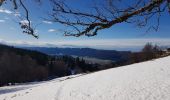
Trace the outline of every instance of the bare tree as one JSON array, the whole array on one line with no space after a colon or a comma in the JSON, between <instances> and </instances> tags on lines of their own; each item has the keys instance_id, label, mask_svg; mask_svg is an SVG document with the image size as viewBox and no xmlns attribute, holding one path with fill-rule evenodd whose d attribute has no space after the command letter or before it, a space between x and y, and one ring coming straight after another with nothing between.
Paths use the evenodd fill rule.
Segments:
<instances>
[{"instance_id":1,"label":"bare tree","mask_svg":"<svg viewBox=\"0 0 170 100\"><path fill-rule=\"evenodd\" d=\"M59 23L63 25L71 27L71 30L68 30L64 31L64 35L67 36L73 36L78 37L83 35L88 36L93 36L97 35L98 31L110 28L115 25L122 22L134 24L140 27L143 27L151 23L148 22L153 19L156 19L157 23L156 25L150 25L149 29L147 30L153 29L157 31L159 27L159 23L161 15L164 12L170 12L170 0L135 0L131 3L127 3L128 0L104 0L100 1L103 3L99 4L95 4L97 3L90 1L94 3L94 5L92 8L87 7L88 11L84 12L76 9L71 8L67 0L49 0L49 1L52 5L53 9L50 12L50 18L45 18L53 22ZM18 7L18 3L19 3L20 3L23 9L25 10L26 14L26 19L29 23L26 25L21 25L21 28L25 29L24 33L27 33L32 35L35 37L33 29L30 23L28 10L25 6L22 0L10 0L13 2L14 8L15 9L19 8ZM1 0L0 3L1 5L4 1L5 0ZM36 2L40 2L42 0L35 0ZM17 3L18 2L15 1L20 1Z\"/></svg>"}]
</instances>

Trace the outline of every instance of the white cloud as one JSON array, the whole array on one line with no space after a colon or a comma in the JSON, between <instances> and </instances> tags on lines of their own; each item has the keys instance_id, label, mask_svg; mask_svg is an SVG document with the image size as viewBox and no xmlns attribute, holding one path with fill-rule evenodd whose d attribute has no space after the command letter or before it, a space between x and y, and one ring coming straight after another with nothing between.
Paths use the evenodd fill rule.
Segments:
<instances>
[{"instance_id":1,"label":"white cloud","mask_svg":"<svg viewBox=\"0 0 170 100\"><path fill-rule=\"evenodd\" d=\"M59 30L53 29L49 29L48 32L57 32Z\"/></svg>"},{"instance_id":2,"label":"white cloud","mask_svg":"<svg viewBox=\"0 0 170 100\"><path fill-rule=\"evenodd\" d=\"M22 15L18 12L16 12L15 11L14 16L20 16Z\"/></svg>"},{"instance_id":3,"label":"white cloud","mask_svg":"<svg viewBox=\"0 0 170 100\"><path fill-rule=\"evenodd\" d=\"M44 21L46 20L42 21L43 23L48 24L52 24L52 22L50 21Z\"/></svg>"},{"instance_id":4,"label":"white cloud","mask_svg":"<svg viewBox=\"0 0 170 100\"><path fill-rule=\"evenodd\" d=\"M0 20L0 24L1 23L5 22L5 20Z\"/></svg>"},{"instance_id":5,"label":"white cloud","mask_svg":"<svg viewBox=\"0 0 170 100\"><path fill-rule=\"evenodd\" d=\"M12 11L2 8L0 8L0 13L12 14Z\"/></svg>"},{"instance_id":6,"label":"white cloud","mask_svg":"<svg viewBox=\"0 0 170 100\"><path fill-rule=\"evenodd\" d=\"M13 14L11 15L17 16L15 17L21 16L20 12L16 11L17 12L13 12L9 10L4 8L0 8L0 13ZM10 18L6 17L4 18L8 19Z\"/></svg>"}]
</instances>

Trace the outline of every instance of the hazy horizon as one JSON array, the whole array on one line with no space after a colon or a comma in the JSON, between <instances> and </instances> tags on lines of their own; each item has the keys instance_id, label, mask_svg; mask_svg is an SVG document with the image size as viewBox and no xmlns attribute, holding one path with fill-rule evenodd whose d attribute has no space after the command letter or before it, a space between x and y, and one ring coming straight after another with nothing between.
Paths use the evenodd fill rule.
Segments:
<instances>
[{"instance_id":1,"label":"hazy horizon","mask_svg":"<svg viewBox=\"0 0 170 100\"><path fill-rule=\"evenodd\" d=\"M14 46L23 47L51 47L68 48L91 48L95 49L110 50L127 51L140 51L145 44L148 43L148 42L154 44L152 45L157 45L164 48L166 47L170 47L170 41L169 39L153 38L147 39L99 39L101 40L97 39L93 40L94 39L89 39L81 41L72 40L68 41L61 41L61 40L50 42L44 42L38 41L40 42L31 41L33 42L17 41L7 41L0 39L0 43L3 44Z\"/></svg>"}]
</instances>

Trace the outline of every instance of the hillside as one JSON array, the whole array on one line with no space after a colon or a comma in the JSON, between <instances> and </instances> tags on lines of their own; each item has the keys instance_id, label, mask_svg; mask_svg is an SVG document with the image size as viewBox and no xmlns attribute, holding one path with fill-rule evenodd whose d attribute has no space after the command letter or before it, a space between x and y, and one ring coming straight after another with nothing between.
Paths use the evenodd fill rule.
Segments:
<instances>
[{"instance_id":1,"label":"hillside","mask_svg":"<svg viewBox=\"0 0 170 100\"><path fill-rule=\"evenodd\" d=\"M20 83L34 81L38 81L42 80L47 79L49 75L47 74L49 73L48 68L49 70L48 66L46 66L48 62L49 56L45 54L35 51L26 50L17 48L11 46L1 45L0 43L0 86L17 83Z\"/></svg>"},{"instance_id":2,"label":"hillside","mask_svg":"<svg viewBox=\"0 0 170 100\"><path fill-rule=\"evenodd\" d=\"M14 47L0 44L0 86L2 86L12 84L22 83L26 82L30 82L46 80L52 79L58 77L62 77L67 75L76 74L87 72L91 72L99 70L99 65L94 64L90 64L86 63L83 59L80 59L76 57L75 58L68 56L64 56L56 57L48 55L45 54L37 51L31 50L27 50Z\"/></svg>"},{"instance_id":3,"label":"hillside","mask_svg":"<svg viewBox=\"0 0 170 100\"><path fill-rule=\"evenodd\" d=\"M49 56L43 53L37 51L29 50L18 48L12 46L8 46L6 45L0 44L0 54L2 54L4 52L12 52L18 55L19 55L23 56L28 55L33 59L37 61L40 65L46 65L47 61Z\"/></svg>"},{"instance_id":4,"label":"hillside","mask_svg":"<svg viewBox=\"0 0 170 100\"><path fill-rule=\"evenodd\" d=\"M34 84L5 87L1 87L0 90L0 100L170 100L170 56L154 60L140 63L121 67L117 68L110 69L93 73L92 74L72 76L65 77L45 82Z\"/></svg>"},{"instance_id":5,"label":"hillside","mask_svg":"<svg viewBox=\"0 0 170 100\"><path fill-rule=\"evenodd\" d=\"M120 61L122 61L127 60L129 56L132 53L129 51L123 51L107 50L100 50L88 48L56 48L58 47L54 48L40 47L25 47L26 49L39 51L40 52L51 55L72 55L82 57L87 57L96 58L104 60Z\"/></svg>"}]
</instances>

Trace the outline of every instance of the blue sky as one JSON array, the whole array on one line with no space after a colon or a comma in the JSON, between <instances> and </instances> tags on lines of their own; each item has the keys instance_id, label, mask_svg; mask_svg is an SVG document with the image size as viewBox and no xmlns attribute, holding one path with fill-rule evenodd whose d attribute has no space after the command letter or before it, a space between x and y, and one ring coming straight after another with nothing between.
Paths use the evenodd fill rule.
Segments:
<instances>
[{"instance_id":1,"label":"blue sky","mask_svg":"<svg viewBox=\"0 0 170 100\"><path fill-rule=\"evenodd\" d=\"M37 6L30 1L32 0L27 1L27 7L29 7L30 15L31 13L31 18L33 25L38 25L36 28L37 32L39 36L39 39L35 39L35 38L29 35L25 34L23 34L18 23L21 20L18 20L16 16L18 16L23 13L17 11L13 12L12 7L7 4L0 7L0 28L1 26L0 35L0 42L11 44L18 44L27 46L27 45L48 46L66 46L85 47L89 47L103 49L107 49L126 48L130 48L143 46L145 43L150 42L156 43L156 44L164 46L170 46L170 14L166 13L162 14L160 23L160 27L158 31L159 32L151 31L147 33L146 32L146 28L141 29L132 24L127 24L123 23L115 25L109 29L103 30L99 32L97 36L91 37L85 37L85 36L77 38L78 37L65 37L59 30L65 28L58 24L43 20L43 17L47 17L46 16L48 12L51 7L50 5L43 5L47 3L42 3L41 6ZM84 6L89 5L90 5L89 0L82 2L82 0L74 0L74 3L70 1L69 4L73 7L77 8L81 10L85 10ZM151 23L152 24L156 24L155 20L154 19ZM42 1L47 2L47 0Z\"/></svg>"}]
</instances>

